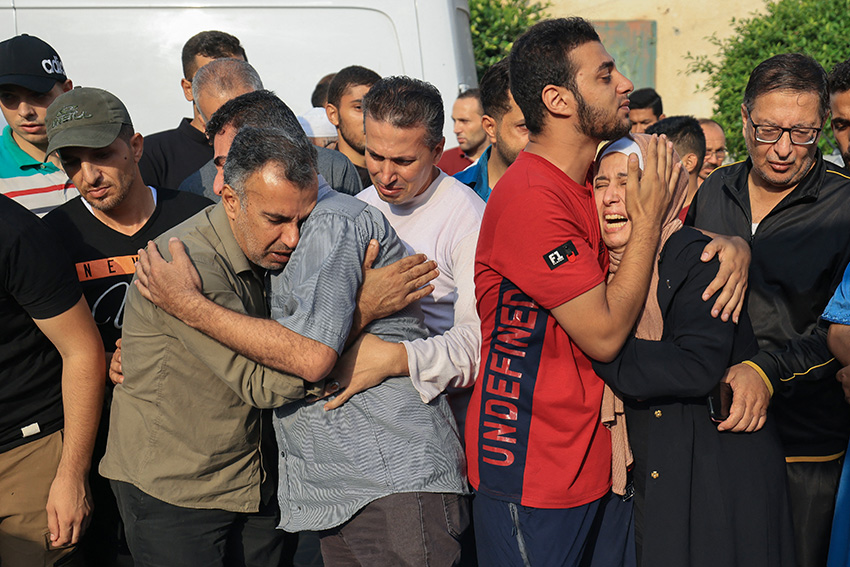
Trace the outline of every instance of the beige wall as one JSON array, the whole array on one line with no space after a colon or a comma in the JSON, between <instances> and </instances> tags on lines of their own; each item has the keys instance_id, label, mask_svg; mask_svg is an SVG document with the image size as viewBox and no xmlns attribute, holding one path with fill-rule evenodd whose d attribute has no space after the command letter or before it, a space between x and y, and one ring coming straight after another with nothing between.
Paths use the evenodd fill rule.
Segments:
<instances>
[{"instance_id":1,"label":"beige wall","mask_svg":"<svg viewBox=\"0 0 850 567\"><path fill-rule=\"evenodd\" d=\"M688 62L684 56L690 51L693 55L711 54L717 51L705 38L716 32L719 38L728 37L732 32L730 22L732 18L745 18L762 9L765 4L765 0L714 0L698 2L691 0L670 0L666 2L651 2L644 0L553 0L548 13L551 17L579 16L592 20L655 20L657 37L656 89L663 98L665 115L687 114L702 117L710 116L712 111L711 93L696 90L705 81L705 75L685 75Z\"/></svg>"}]
</instances>

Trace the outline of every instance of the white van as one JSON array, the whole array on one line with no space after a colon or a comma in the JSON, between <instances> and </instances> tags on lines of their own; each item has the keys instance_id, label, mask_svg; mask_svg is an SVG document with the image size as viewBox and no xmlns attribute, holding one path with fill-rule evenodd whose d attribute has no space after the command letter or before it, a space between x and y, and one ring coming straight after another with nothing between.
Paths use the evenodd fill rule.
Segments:
<instances>
[{"instance_id":1,"label":"white van","mask_svg":"<svg viewBox=\"0 0 850 567\"><path fill-rule=\"evenodd\" d=\"M67 74L77 86L94 86L110 90L127 105L139 133L147 134L176 127L182 116L191 116L191 109L180 88L182 46L192 35L205 30L222 30L238 37L267 88L275 91L298 115L309 109L312 90L321 77L354 63L370 68L382 76L405 74L432 82L443 94L446 111L447 146L455 146L449 116L453 102L460 91L477 84L472 51L467 0L7 0L0 0L0 40L25 32L49 42L61 56Z\"/></svg>"}]
</instances>

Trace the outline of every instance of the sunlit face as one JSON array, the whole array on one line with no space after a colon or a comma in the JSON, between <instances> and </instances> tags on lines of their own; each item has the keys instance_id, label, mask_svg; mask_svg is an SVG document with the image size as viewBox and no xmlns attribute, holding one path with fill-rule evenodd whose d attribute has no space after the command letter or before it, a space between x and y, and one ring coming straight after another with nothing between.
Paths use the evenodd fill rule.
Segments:
<instances>
[{"instance_id":1,"label":"sunlit face","mask_svg":"<svg viewBox=\"0 0 850 567\"><path fill-rule=\"evenodd\" d=\"M266 164L263 168L249 176L244 183L244 198L240 199L232 187L225 185L222 198L235 238L248 259L254 264L266 269L275 270L283 268L289 260L299 241L301 226L315 206L317 199L318 185L317 181L308 188L300 188L286 179L284 170L278 164Z\"/></svg>"},{"instance_id":2,"label":"sunlit face","mask_svg":"<svg viewBox=\"0 0 850 567\"><path fill-rule=\"evenodd\" d=\"M340 98L339 108L331 107L328 113L329 120L338 128L339 136L349 147L359 154L363 154L365 150L365 141L362 100L372 85L356 85L348 88Z\"/></svg>"},{"instance_id":3,"label":"sunlit face","mask_svg":"<svg viewBox=\"0 0 850 567\"><path fill-rule=\"evenodd\" d=\"M512 95L508 93L510 108L496 123L495 138L493 142L493 151L497 152L506 165L511 165L528 143L528 131L523 114L513 99Z\"/></svg>"},{"instance_id":4,"label":"sunlit face","mask_svg":"<svg viewBox=\"0 0 850 567\"><path fill-rule=\"evenodd\" d=\"M48 142L45 123L45 119L47 107L59 96L71 88L70 80L63 83L56 83L51 90L44 93L38 93L24 87L10 84L0 86L0 109L15 136L35 146L47 146Z\"/></svg>"},{"instance_id":5,"label":"sunlit face","mask_svg":"<svg viewBox=\"0 0 850 567\"><path fill-rule=\"evenodd\" d=\"M793 189L805 176L814 164L817 147L817 137L814 143L807 145L792 145L789 132L784 132L779 140L773 143L758 142L755 137L753 124L777 126L787 128L795 127L818 128L824 126L819 113L819 100L816 93L785 90L777 90L760 95L755 100L750 114L742 104L743 132L748 152L753 162L753 168L750 174L757 185L768 190L782 190Z\"/></svg>"},{"instance_id":6,"label":"sunlit face","mask_svg":"<svg viewBox=\"0 0 850 567\"><path fill-rule=\"evenodd\" d=\"M630 127L628 94L633 90L633 84L617 70L613 60L600 42L588 42L572 50L570 54L571 59L580 65L575 78L578 93L574 93L577 103L578 127L583 134L599 141L619 138L628 133Z\"/></svg>"},{"instance_id":7,"label":"sunlit face","mask_svg":"<svg viewBox=\"0 0 850 567\"><path fill-rule=\"evenodd\" d=\"M706 122L700 126L704 133L706 141L706 151L702 168L699 173L699 178L704 180L711 172L722 164L725 157L726 149L726 140L725 135L721 127L716 124L710 122Z\"/></svg>"},{"instance_id":8,"label":"sunlit face","mask_svg":"<svg viewBox=\"0 0 850 567\"><path fill-rule=\"evenodd\" d=\"M216 174L214 179L213 190L216 195L222 195L222 191L224 186L223 171L230 148L238 130L230 125L225 125L216 135L213 142L214 152L214 156L213 161L216 168Z\"/></svg>"},{"instance_id":9,"label":"sunlit face","mask_svg":"<svg viewBox=\"0 0 850 567\"><path fill-rule=\"evenodd\" d=\"M644 133L648 127L658 122L659 119L651 108L644 108L640 109L634 108L630 110L631 132L634 133Z\"/></svg>"},{"instance_id":10,"label":"sunlit face","mask_svg":"<svg viewBox=\"0 0 850 567\"><path fill-rule=\"evenodd\" d=\"M455 100L452 112L453 130L460 148L465 153L474 155L486 143L486 134L482 125L482 117L483 113L480 102L475 97L468 97Z\"/></svg>"},{"instance_id":11,"label":"sunlit face","mask_svg":"<svg viewBox=\"0 0 850 567\"><path fill-rule=\"evenodd\" d=\"M595 198L603 240L609 250L616 253L622 252L630 238L632 227L627 215L625 200L628 171L628 156L618 152L607 154L598 164L598 169L593 181Z\"/></svg>"},{"instance_id":12,"label":"sunlit face","mask_svg":"<svg viewBox=\"0 0 850 567\"><path fill-rule=\"evenodd\" d=\"M391 204L401 204L424 192L439 173L436 164L442 153L444 140L440 141L435 148L429 148L425 142L426 130L424 126L418 125L411 128L398 128L386 122L367 117L365 126L366 134L366 166L380 198Z\"/></svg>"},{"instance_id":13,"label":"sunlit face","mask_svg":"<svg viewBox=\"0 0 850 567\"><path fill-rule=\"evenodd\" d=\"M850 167L850 91L844 91L832 94L830 98L830 104L832 119L832 126L833 134L846 167Z\"/></svg>"},{"instance_id":14,"label":"sunlit face","mask_svg":"<svg viewBox=\"0 0 850 567\"><path fill-rule=\"evenodd\" d=\"M141 135L137 133L131 137L129 143L120 137L115 139L110 145L102 148L93 148L71 147L63 148L59 151L62 167L79 191L83 199L95 209L106 212L113 210L121 204L129 193L135 181L138 170L136 165L141 157L143 150L143 140Z\"/></svg>"}]
</instances>

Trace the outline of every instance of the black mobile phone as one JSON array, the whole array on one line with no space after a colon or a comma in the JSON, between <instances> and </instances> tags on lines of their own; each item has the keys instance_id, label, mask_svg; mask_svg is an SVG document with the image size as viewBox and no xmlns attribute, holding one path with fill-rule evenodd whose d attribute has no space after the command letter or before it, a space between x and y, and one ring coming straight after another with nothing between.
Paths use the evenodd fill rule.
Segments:
<instances>
[{"instance_id":1,"label":"black mobile phone","mask_svg":"<svg viewBox=\"0 0 850 567\"><path fill-rule=\"evenodd\" d=\"M708 395L707 402L710 418L713 422L718 423L726 420L729 416L733 393L730 385L725 382L719 382Z\"/></svg>"}]
</instances>

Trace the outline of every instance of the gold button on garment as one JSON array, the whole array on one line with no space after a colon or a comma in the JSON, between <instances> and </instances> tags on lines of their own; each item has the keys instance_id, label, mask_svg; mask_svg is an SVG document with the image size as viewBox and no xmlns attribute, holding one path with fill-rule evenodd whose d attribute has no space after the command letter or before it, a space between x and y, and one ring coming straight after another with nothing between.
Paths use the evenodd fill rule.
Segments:
<instances>
[{"instance_id":1,"label":"gold button on garment","mask_svg":"<svg viewBox=\"0 0 850 567\"><path fill-rule=\"evenodd\" d=\"M650 476L654 479L660 478L658 477L660 476L659 473L657 471L652 471L651 475Z\"/></svg>"},{"instance_id":2,"label":"gold button on garment","mask_svg":"<svg viewBox=\"0 0 850 567\"><path fill-rule=\"evenodd\" d=\"M654 413L655 417L658 418L662 417L662 412L660 409L656 409Z\"/></svg>"}]
</instances>

